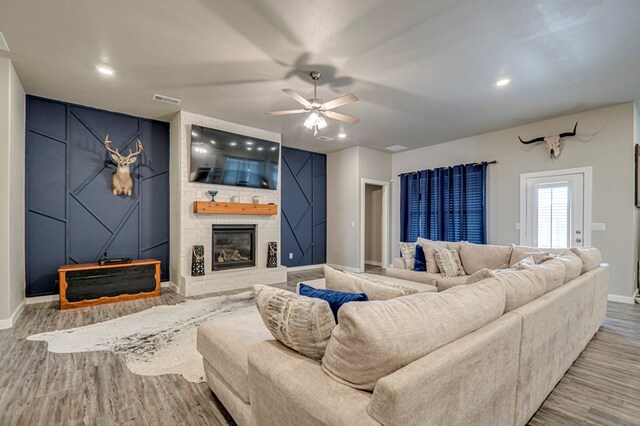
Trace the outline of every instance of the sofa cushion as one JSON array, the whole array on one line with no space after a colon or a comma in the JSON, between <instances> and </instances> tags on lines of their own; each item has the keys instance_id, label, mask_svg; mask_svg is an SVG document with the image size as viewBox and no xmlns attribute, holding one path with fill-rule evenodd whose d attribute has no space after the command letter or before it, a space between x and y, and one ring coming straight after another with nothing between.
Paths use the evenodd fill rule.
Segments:
<instances>
[{"instance_id":1,"label":"sofa cushion","mask_svg":"<svg viewBox=\"0 0 640 426\"><path fill-rule=\"evenodd\" d=\"M345 304L351 302L359 302L368 301L368 296L364 293L350 293L324 289L317 289L305 283L299 283L297 286L296 293L303 296L320 299L327 301L337 322L337 314L340 308Z\"/></svg>"},{"instance_id":2,"label":"sofa cushion","mask_svg":"<svg viewBox=\"0 0 640 426\"><path fill-rule=\"evenodd\" d=\"M399 242L399 245L402 259L404 260L405 269L414 270L415 252L416 243Z\"/></svg>"},{"instance_id":3,"label":"sofa cushion","mask_svg":"<svg viewBox=\"0 0 640 426\"><path fill-rule=\"evenodd\" d=\"M322 368L330 376L341 383L358 389L373 390L378 380L437 349L484 326L502 315L505 304L505 288L502 283L494 281L468 286L456 293L420 293L390 300L347 304L339 311L339 324L334 329L322 362Z\"/></svg>"},{"instance_id":4,"label":"sofa cushion","mask_svg":"<svg viewBox=\"0 0 640 426\"><path fill-rule=\"evenodd\" d=\"M571 252L580 258L582 262L581 274L588 272L598 267L602 263L602 258L600 250L594 247L587 248L570 248Z\"/></svg>"},{"instance_id":5,"label":"sofa cushion","mask_svg":"<svg viewBox=\"0 0 640 426\"><path fill-rule=\"evenodd\" d=\"M405 269L406 267L404 259L402 257L398 257L392 259L391 267L396 268Z\"/></svg>"},{"instance_id":6,"label":"sofa cushion","mask_svg":"<svg viewBox=\"0 0 640 426\"><path fill-rule=\"evenodd\" d=\"M512 248L509 246L487 245L463 242L460 247L460 257L464 268L467 274L472 274L483 268L494 269L505 269L509 267Z\"/></svg>"},{"instance_id":7,"label":"sofa cushion","mask_svg":"<svg viewBox=\"0 0 640 426\"><path fill-rule=\"evenodd\" d=\"M436 261L443 277L457 277L466 275L465 271L462 266L459 253L455 250L447 249L436 249L435 254Z\"/></svg>"},{"instance_id":8,"label":"sofa cushion","mask_svg":"<svg viewBox=\"0 0 640 426\"><path fill-rule=\"evenodd\" d=\"M496 274L494 271L487 268L484 268L470 275L466 278L465 284L473 284L488 278L492 278L496 276Z\"/></svg>"},{"instance_id":9,"label":"sofa cushion","mask_svg":"<svg viewBox=\"0 0 640 426\"><path fill-rule=\"evenodd\" d=\"M437 288L434 282L434 285L425 284L413 281L404 280L399 278L388 276L380 276L372 274L363 273L358 275L365 276L368 280L372 275L373 278L378 277L384 279L385 285L392 284L397 284L401 285L405 288L409 287L415 290L415 292L437 292ZM320 279L308 280L304 282L316 288L326 288L326 282L325 278L318 278ZM414 272L412 271L406 271L409 272Z\"/></svg>"},{"instance_id":10,"label":"sofa cushion","mask_svg":"<svg viewBox=\"0 0 640 426\"><path fill-rule=\"evenodd\" d=\"M486 281L497 280L505 285L506 293L505 313L509 312L545 294L546 285L542 271L528 270L523 270L519 271L512 271L495 274L497 276Z\"/></svg>"},{"instance_id":11,"label":"sofa cushion","mask_svg":"<svg viewBox=\"0 0 640 426\"><path fill-rule=\"evenodd\" d=\"M438 289L438 291L444 291L450 288L458 286L465 285L467 279L467 275L462 275L455 277L450 277L438 276L436 279L436 286Z\"/></svg>"},{"instance_id":12,"label":"sofa cushion","mask_svg":"<svg viewBox=\"0 0 640 426\"><path fill-rule=\"evenodd\" d=\"M345 272L351 275L355 275L360 278L362 278L372 283L384 286L392 287L392 288L401 290L403 296L406 295L418 293L420 290L415 286L407 285L412 283L399 280L394 280L393 278L380 275L368 274L364 273L358 274L354 274L350 272Z\"/></svg>"},{"instance_id":13,"label":"sofa cushion","mask_svg":"<svg viewBox=\"0 0 640 426\"><path fill-rule=\"evenodd\" d=\"M543 273L545 282L545 293L553 290L564 284L566 275L566 266L561 260L553 258L538 265L525 265L521 264L523 269L536 270Z\"/></svg>"},{"instance_id":14,"label":"sofa cushion","mask_svg":"<svg viewBox=\"0 0 640 426\"><path fill-rule=\"evenodd\" d=\"M512 251L509 264L509 267L513 267L517 263L526 258L532 256L536 264L542 261L544 257L549 255L549 251L544 250L540 248L531 247L525 246L512 245Z\"/></svg>"},{"instance_id":15,"label":"sofa cushion","mask_svg":"<svg viewBox=\"0 0 640 426\"><path fill-rule=\"evenodd\" d=\"M261 342L272 339L272 335L264 325L262 318L256 308L253 312L240 316L234 316L205 323L197 328L197 348L207 362L213 366L226 385L245 403L249 403L248 365L247 358L249 351L253 346Z\"/></svg>"},{"instance_id":16,"label":"sofa cushion","mask_svg":"<svg viewBox=\"0 0 640 426\"><path fill-rule=\"evenodd\" d=\"M443 241L438 241L430 240L425 238L419 237L417 240L417 244L421 245L425 254L425 258L427 266L427 272L432 273L439 273L441 272L435 258L435 250L440 249L451 249L456 250L460 243L455 243Z\"/></svg>"},{"instance_id":17,"label":"sofa cushion","mask_svg":"<svg viewBox=\"0 0 640 426\"><path fill-rule=\"evenodd\" d=\"M384 300L406 295L402 289L391 286L375 283L370 280L355 274L351 274L339 271L325 265L323 268L325 277L325 285L327 289L355 293L363 293L367 294L369 300Z\"/></svg>"},{"instance_id":18,"label":"sofa cushion","mask_svg":"<svg viewBox=\"0 0 640 426\"><path fill-rule=\"evenodd\" d=\"M566 283L580 276L582 268L582 260L577 256L570 250L564 250L558 255L551 254L550 259L557 259L563 262L566 268L566 273L564 283Z\"/></svg>"},{"instance_id":19,"label":"sofa cushion","mask_svg":"<svg viewBox=\"0 0 640 426\"><path fill-rule=\"evenodd\" d=\"M328 341L336 322L328 302L318 299L301 296L289 291L262 285L254 285L253 290L257 307L266 327L276 339L288 347L308 357L318 361L322 358Z\"/></svg>"}]
</instances>

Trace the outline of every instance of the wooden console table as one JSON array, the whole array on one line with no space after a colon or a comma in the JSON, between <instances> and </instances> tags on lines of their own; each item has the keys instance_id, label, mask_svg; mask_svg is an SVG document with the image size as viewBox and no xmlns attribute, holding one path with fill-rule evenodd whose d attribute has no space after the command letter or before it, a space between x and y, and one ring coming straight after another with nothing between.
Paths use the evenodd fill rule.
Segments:
<instances>
[{"instance_id":1,"label":"wooden console table","mask_svg":"<svg viewBox=\"0 0 640 426\"><path fill-rule=\"evenodd\" d=\"M131 263L125 264L99 265L95 263L64 265L59 268L60 298L60 310L68 309L159 296L160 294L160 260L148 259L146 260L136 260Z\"/></svg>"}]
</instances>

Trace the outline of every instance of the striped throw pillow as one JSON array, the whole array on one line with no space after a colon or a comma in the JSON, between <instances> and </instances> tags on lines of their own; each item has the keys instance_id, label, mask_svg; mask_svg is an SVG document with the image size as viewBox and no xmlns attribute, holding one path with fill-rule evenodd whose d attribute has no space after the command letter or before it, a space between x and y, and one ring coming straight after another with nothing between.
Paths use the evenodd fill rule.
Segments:
<instances>
[{"instance_id":1,"label":"striped throw pillow","mask_svg":"<svg viewBox=\"0 0 640 426\"><path fill-rule=\"evenodd\" d=\"M462 263L459 254L456 250L446 249L435 249L435 258L438 266L443 277L450 277L465 276L466 274L462 266Z\"/></svg>"}]
</instances>

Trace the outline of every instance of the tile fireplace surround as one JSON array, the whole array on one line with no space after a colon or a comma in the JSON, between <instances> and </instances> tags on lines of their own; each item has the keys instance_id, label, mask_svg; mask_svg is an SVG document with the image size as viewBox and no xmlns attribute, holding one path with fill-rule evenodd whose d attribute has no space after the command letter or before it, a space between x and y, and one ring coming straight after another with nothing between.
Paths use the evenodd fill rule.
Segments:
<instances>
[{"instance_id":1,"label":"tile fireplace surround","mask_svg":"<svg viewBox=\"0 0 640 426\"><path fill-rule=\"evenodd\" d=\"M171 281L178 286L179 294L190 296L242 288L248 288L256 284L272 284L286 281L286 267L266 268L269 241L276 241L280 249L280 215L253 215L197 214L193 213L193 201L209 201L205 195L208 190L215 189L219 191L216 200L229 202L231 196L238 195L241 203L251 203L253 196L260 196L260 203L274 203L281 207L280 176L277 190L271 190L193 183L188 180L189 167L190 127L194 124L273 141L280 142L280 134L240 125L182 111L171 121L171 206ZM256 267L212 271L212 224L241 225L256 224L255 239ZM192 246L197 244L205 247L205 275L200 277L191 277ZM280 266L280 252L277 262Z\"/></svg>"}]
</instances>

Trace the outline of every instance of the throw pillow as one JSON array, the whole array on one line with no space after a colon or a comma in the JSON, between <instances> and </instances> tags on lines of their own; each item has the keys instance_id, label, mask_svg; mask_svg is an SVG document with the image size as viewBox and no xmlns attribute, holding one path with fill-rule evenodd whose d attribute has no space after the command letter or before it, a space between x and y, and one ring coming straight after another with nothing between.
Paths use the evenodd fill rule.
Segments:
<instances>
[{"instance_id":1,"label":"throw pillow","mask_svg":"<svg viewBox=\"0 0 640 426\"><path fill-rule=\"evenodd\" d=\"M555 255L551 254L550 258L559 260L563 262L566 268L566 273L564 283L566 283L580 276L583 265L582 264L582 260L570 250L565 250L559 255Z\"/></svg>"},{"instance_id":2,"label":"throw pillow","mask_svg":"<svg viewBox=\"0 0 640 426\"><path fill-rule=\"evenodd\" d=\"M518 262L512 266L514 269L519 270L527 269L532 266L536 266L536 261L535 261L533 256L531 255L527 257L526 257Z\"/></svg>"},{"instance_id":3,"label":"throw pillow","mask_svg":"<svg viewBox=\"0 0 640 426\"><path fill-rule=\"evenodd\" d=\"M378 284L355 274L348 274L334 269L326 265L323 267L325 278L325 286L327 289L351 293L366 293L369 301L376 300L385 300L406 295L402 289L386 285Z\"/></svg>"},{"instance_id":4,"label":"throw pillow","mask_svg":"<svg viewBox=\"0 0 640 426\"><path fill-rule=\"evenodd\" d=\"M503 246L483 244L476 244L467 242L463 242L460 247L459 253L464 269L467 274L472 274L480 269L487 268L495 270L498 269L505 269L509 267L512 251L512 247L508 246Z\"/></svg>"},{"instance_id":5,"label":"throw pillow","mask_svg":"<svg viewBox=\"0 0 640 426\"><path fill-rule=\"evenodd\" d=\"M414 270L417 271L427 271L425 254L422 246L417 244L415 248L415 253Z\"/></svg>"},{"instance_id":6,"label":"throw pillow","mask_svg":"<svg viewBox=\"0 0 640 426\"><path fill-rule=\"evenodd\" d=\"M524 246L519 246L512 243L512 252L509 264L509 267L512 267L523 259L532 256L536 264L540 263L545 257L549 255L549 251L544 250L539 248Z\"/></svg>"},{"instance_id":7,"label":"throw pillow","mask_svg":"<svg viewBox=\"0 0 640 426\"><path fill-rule=\"evenodd\" d=\"M297 294L308 297L320 299L327 301L333 313L336 324L338 321L338 311L343 305L349 302L357 302L368 301L368 296L364 293L350 293L337 291L333 290L317 289L309 285L300 282L297 287Z\"/></svg>"},{"instance_id":8,"label":"throw pillow","mask_svg":"<svg viewBox=\"0 0 640 426\"><path fill-rule=\"evenodd\" d=\"M405 260L405 268L407 269L414 270L415 252L416 243L399 242L399 244L401 253L401 257Z\"/></svg>"},{"instance_id":9,"label":"throw pillow","mask_svg":"<svg viewBox=\"0 0 640 426\"><path fill-rule=\"evenodd\" d=\"M470 275L469 276L466 281L466 284L473 284L488 278L492 278L496 276L495 272L487 268L484 268Z\"/></svg>"},{"instance_id":10,"label":"throw pillow","mask_svg":"<svg viewBox=\"0 0 640 426\"><path fill-rule=\"evenodd\" d=\"M435 259L435 250L440 249L456 249L449 246L456 243L451 243L443 241L436 241L423 238L419 237L417 241L418 245L422 246L425 255L427 272L432 273L440 273L440 270Z\"/></svg>"},{"instance_id":11,"label":"throw pillow","mask_svg":"<svg viewBox=\"0 0 640 426\"><path fill-rule=\"evenodd\" d=\"M332 331L336 324L334 316L328 302L323 300L301 296L289 291L262 285L255 285L253 289L256 305L265 325L272 335L276 339L286 346L301 354L318 361L322 359Z\"/></svg>"},{"instance_id":12,"label":"throw pillow","mask_svg":"<svg viewBox=\"0 0 640 426\"><path fill-rule=\"evenodd\" d=\"M373 283L391 287L402 290L404 296L405 295L414 294L420 291L416 288L412 287L398 283L387 281L390 277L383 276L379 276L385 280L381 280L373 278L368 274L356 274L349 272L344 272L351 275L355 275L359 277L367 280Z\"/></svg>"},{"instance_id":13,"label":"throw pillow","mask_svg":"<svg viewBox=\"0 0 640 426\"><path fill-rule=\"evenodd\" d=\"M441 272L443 277L453 277L462 276L466 275L465 271L462 266L460 256L456 250L444 249L437 249L435 253L436 261Z\"/></svg>"}]
</instances>

